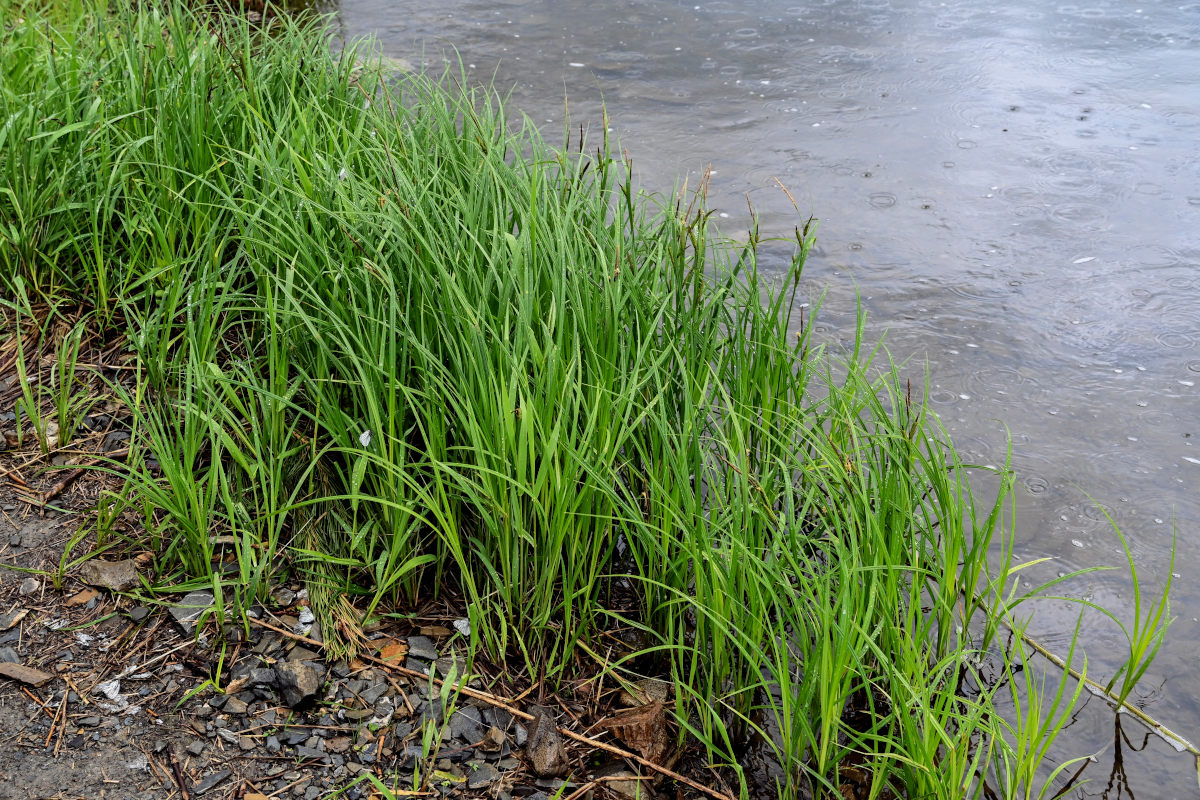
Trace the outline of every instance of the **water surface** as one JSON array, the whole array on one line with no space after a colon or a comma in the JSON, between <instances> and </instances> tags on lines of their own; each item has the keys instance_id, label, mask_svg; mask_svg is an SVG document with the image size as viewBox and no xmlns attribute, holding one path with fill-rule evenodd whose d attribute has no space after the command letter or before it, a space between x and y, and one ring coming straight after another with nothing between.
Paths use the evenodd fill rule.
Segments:
<instances>
[{"instance_id":1,"label":"water surface","mask_svg":"<svg viewBox=\"0 0 1200 800\"><path fill-rule=\"evenodd\" d=\"M1200 589L1200 257L1200 3L1098 1L1081 5L1015 0L998 5L967 0L726 0L694 2L544 0L476 1L341 0L339 15L346 36L376 35L384 54L441 69L447 51L481 81L513 88L512 101L557 142L566 115L598 132L602 102L645 187L665 192L713 167L711 201L730 235L745 231L752 202L766 234L787 235L798 217L776 179L820 222L819 243L807 270L808 301L826 291L823 331L835 343L851 335L857 291L870 311L873 327L919 384L928 368L932 404L965 453L984 464L1004 461L1007 426L1019 479L1017 549L1020 559L1054 558L1037 576L1123 561L1106 512L1128 536L1144 578L1157 587L1167 575L1173 530L1179 537L1171 636L1137 698L1146 710L1194 741L1200 728L1196 686L1200 676ZM1156 738L1121 762L1115 756L1112 715L1092 699L1065 741L1075 753L1101 751L1080 797L1197 797L1195 764ZM1113 624L1089 617L1083 622L1091 675L1111 676L1123 639ZM1068 591L1132 614L1129 576L1120 570L1078 579ZM1064 652L1075 612L1061 604L1044 606L1033 627L1046 645ZM1127 722L1125 731L1140 748L1143 734Z\"/></svg>"}]
</instances>

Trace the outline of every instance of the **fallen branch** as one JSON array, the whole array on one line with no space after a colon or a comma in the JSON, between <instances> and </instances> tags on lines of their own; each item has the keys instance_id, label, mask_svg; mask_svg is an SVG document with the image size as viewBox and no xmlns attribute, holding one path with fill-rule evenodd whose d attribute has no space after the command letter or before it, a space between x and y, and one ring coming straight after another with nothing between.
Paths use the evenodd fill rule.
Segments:
<instances>
[{"instance_id":1,"label":"fallen branch","mask_svg":"<svg viewBox=\"0 0 1200 800\"><path fill-rule=\"evenodd\" d=\"M696 782L668 768L650 761L635 753L562 728L557 728L560 734L570 739L616 756L634 761L646 768L692 788L718 800L735 800L732 796L717 791ZM493 695L460 684L456 688L462 694L501 709L525 721L532 721L534 716L514 707L504 700ZM411 678L423 681L431 680L441 686L444 681L417 671L408 669L376 657L361 655L362 660ZM324 643L286 630L259 620L251 619L250 622L299 642L324 649Z\"/></svg>"},{"instance_id":2,"label":"fallen branch","mask_svg":"<svg viewBox=\"0 0 1200 800\"><path fill-rule=\"evenodd\" d=\"M1001 621L1010 631L1019 635L1024 642L1049 661L1072 677L1081 682L1092 692L1104 698L1110 705L1120 712L1126 712L1132 715L1178 749L1184 750L1198 759L1198 772L1200 772L1200 750L1189 741L1165 726L1140 709L1126 702L1120 702L1117 696L1104 686L1076 670L1059 657L1022 631L1017 630L1002 619Z\"/></svg>"}]
</instances>

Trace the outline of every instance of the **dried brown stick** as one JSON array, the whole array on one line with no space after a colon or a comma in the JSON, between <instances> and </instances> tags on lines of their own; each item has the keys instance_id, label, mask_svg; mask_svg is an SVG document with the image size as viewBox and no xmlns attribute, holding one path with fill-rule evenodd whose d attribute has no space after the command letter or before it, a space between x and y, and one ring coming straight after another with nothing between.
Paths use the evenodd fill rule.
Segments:
<instances>
[{"instance_id":1,"label":"dried brown stick","mask_svg":"<svg viewBox=\"0 0 1200 800\"><path fill-rule=\"evenodd\" d=\"M67 728L67 705L68 693L64 691L60 711L60 716L58 728L58 733L54 749L54 757L58 758L60 753L65 732Z\"/></svg>"},{"instance_id":2,"label":"dried brown stick","mask_svg":"<svg viewBox=\"0 0 1200 800\"><path fill-rule=\"evenodd\" d=\"M668 768L650 761L635 753L562 728L557 728L560 734L573 740L619 757L632 760L649 769L719 800L735 800L730 795L722 793L698 783ZM512 706L504 700L488 693L460 685L456 687L462 694L506 711L514 716L527 721L533 720L534 716ZM404 676L420 680L430 680L440 685L444 682L423 673L405 668L379 658L363 655L361 660L386 668ZM324 649L324 643L286 630L262 621L251 619L252 623L297 641Z\"/></svg>"},{"instance_id":3,"label":"dried brown stick","mask_svg":"<svg viewBox=\"0 0 1200 800\"><path fill-rule=\"evenodd\" d=\"M56 730L59 726L60 717L65 717L65 709L67 696L64 692L60 705L53 714L43 747L48 748Z\"/></svg>"},{"instance_id":4,"label":"dried brown stick","mask_svg":"<svg viewBox=\"0 0 1200 800\"><path fill-rule=\"evenodd\" d=\"M129 449L123 449L100 456L94 457L81 466L71 470L60 480L38 496L22 499L32 505L44 506L63 492L71 483L90 469L101 464L110 459L121 458L129 454Z\"/></svg>"},{"instance_id":5,"label":"dried brown stick","mask_svg":"<svg viewBox=\"0 0 1200 800\"><path fill-rule=\"evenodd\" d=\"M182 800L191 800L190 794L187 788L187 782L184 776L176 758L168 747L167 751L173 775L180 792Z\"/></svg>"},{"instance_id":6,"label":"dried brown stick","mask_svg":"<svg viewBox=\"0 0 1200 800\"><path fill-rule=\"evenodd\" d=\"M40 699L28 689L22 686L22 691L33 700L42 710L53 718L56 716L56 712L51 710L50 706Z\"/></svg>"},{"instance_id":7,"label":"dried brown stick","mask_svg":"<svg viewBox=\"0 0 1200 800\"><path fill-rule=\"evenodd\" d=\"M8 478L15 483L22 486L28 486L28 485L19 474L19 467L12 467L0 473L0 479Z\"/></svg>"}]
</instances>

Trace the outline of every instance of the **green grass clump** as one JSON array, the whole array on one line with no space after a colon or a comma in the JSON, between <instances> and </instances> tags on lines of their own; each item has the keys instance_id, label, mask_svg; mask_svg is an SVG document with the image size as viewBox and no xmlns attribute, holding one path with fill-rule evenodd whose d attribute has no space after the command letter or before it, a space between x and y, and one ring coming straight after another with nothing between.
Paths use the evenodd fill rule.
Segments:
<instances>
[{"instance_id":1,"label":"green grass clump","mask_svg":"<svg viewBox=\"0 0 1200 800\"><path fill-rule=\"evenodd\" d=\"M133 418L125 485L101 504L101 521L136 511L142 522L138 543L156 552L156 592L206 585L242 612L290 570L304 575L328 636L350 648L362 620L436 598L464 606L474 644L492 661L552 682L567 677L617 625L639 627L649 643L612 668L654 670L673 679L678 723L735 773L746 744L759 735L781 766L779 796L835 795L852 782L874 797L1030 796L1044 776L1038 767L1079 692L1042 701L1040 686L1025 684L1017 718L1000 712L995 697L1026 653L1019 636L1005 647L997 628L1018 604L1004 516L1012 476L1003 469L997 501L978 505L947 435L880 350L828 355L790 315L814 230L797 228L791 265L772 283L759 275L757 229L744 247L724 246L711 235L702 199L658 209L639 196L605 140L593 151L582 136L559 151L546 147L530 124L511 121L492 94L418 76L392 76L354 46L333 55L320 25L278 19L268 32L238 20L199 17L174 6L85 15L54 28L33 14L0 18L0 285L15 309L83 303L100 331L129 337L138 377L117 387ZM985 678L988 655L1007 665L1006 681Z\"/></svg>"}]
</instances>

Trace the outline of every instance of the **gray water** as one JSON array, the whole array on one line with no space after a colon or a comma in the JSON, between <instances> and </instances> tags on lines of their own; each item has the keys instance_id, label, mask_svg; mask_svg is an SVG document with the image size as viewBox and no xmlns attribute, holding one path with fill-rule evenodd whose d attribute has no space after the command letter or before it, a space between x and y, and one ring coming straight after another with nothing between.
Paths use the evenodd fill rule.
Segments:
<instances>
[{"instance_id":1,"label":"gray water","mask_svg":"<svg viewBox=\"0 0 1200 800\"><path fill-rule=\"evenodd\" d=\"M602 102L643 186L667 193L686 178L694 188L708 164L713 171L710 200L725 233L744 236L751 202L766 234L788 235L799 218L777 180L819 221L819 245L807 267L807 302L826 292L821 331L834 343L852 335L857 292L871 314L871 337L881 336L918 385L928 368L932 404L965 454L981 463L1003 463L1008 432L1018 478L1017 557L1054 559L1030 574L1035 580L1078 568L1124 564L1104 511L1128 536L1142 578L1157 590L1168 574L1173 531L1179 533L1171 636L1137 696L1145 710L1193 741L1200 735L1200 588L1200 184L1200 3L1099 1L1078 5L1016 0L999 5L972 0L735 0L690 2L545 0L411 2L394 0L341 0L339 15L345 36L376 35L384 54L441 70L447 57L462 60L473 77L512 90L512 107L526 112L553 142L560 139L566 102L572 122L600 131ZM1143 751L1115 754L1112 713L1093 698L1063 740L1069 751L1100 753L1079 796L1161 798L1198 796L1195 764L1153 736ZM1105 681L1119 662L1123 636L1095 614L1083 620L1090 674ZM1126 569L1079 578L1066 589L1130 616L1133 598ZM1041 605L1032 629L1046 645L1064 654L1076 611L1062 603ZM1125 731L1140 748L1143 732L1126 722Z\"/></svg>"}]
</instances>

